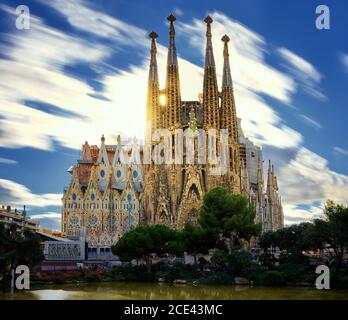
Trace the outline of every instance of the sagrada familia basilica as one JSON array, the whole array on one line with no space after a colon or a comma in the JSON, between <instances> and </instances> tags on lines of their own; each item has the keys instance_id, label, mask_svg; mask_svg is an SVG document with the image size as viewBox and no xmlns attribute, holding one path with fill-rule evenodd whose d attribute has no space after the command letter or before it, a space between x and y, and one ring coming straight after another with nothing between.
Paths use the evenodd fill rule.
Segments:
<instances>
[{"instance_id":1,"label":"sagrada familia basilica","mask_svg":"<svg viewBox=\"0 0 348 320\"><path fill-rule=\"evenodd\" d=\"M167 62L165 89L161 89L158 74L156 41L157 35L154 31L150 33L151 43L151 52L146 109L146 129L144 145L140 145L135 138L131 147L123 146L119 135L115 144L107 144L103 135L100 146L83 144L81 157L69 171L71 175L71 181L63 196L62 219L62 231L69 239L76 239L84 232L91 254L98 256L110 254L110 248L124 232L141 223L164 224L178 229L188 221L195 222L198 218L203 195L214 186L222 186L234 193L245 195L256 208L256 222L261 223L263 231L275 230L283 227L284 220L282 206L273 165L269 161L266 186L264 182L263 162L261 149L244 136L236 110L233 85L229 61L228 43L230 39L226 34L221 39L224 44L223 57L224 61L221 91L218 85L213 50L211 28L213 20L209 16L205 18L206 27L206 47L203 86L203 91L198 101L183 101L181 96L179 70L175 42L174 15L169 15L169 44ZM226 148L226 170L219 174L213 173L218 164L207 161L198 161L199 150L209 153L212 148L217 157L221 156L219 146L224 138ZM207 132L213 129L216 134L216 144L208 148L211 138ZM163 152L169 154L170 162L157 162L153 159L163 156ZM180 149L180 132L184 132L186 144ZM182 161L173 161L178 150L182 152ZM197 132L203 132L203 141L208 143L200 145ZM165 132L166 137L159 137L158 130ZM148 154L155 155L148 161L144 161ZM168 143L162 149L164 138ZM222 131L228 134L222 136Z\"/></svg>"}]
</instances>

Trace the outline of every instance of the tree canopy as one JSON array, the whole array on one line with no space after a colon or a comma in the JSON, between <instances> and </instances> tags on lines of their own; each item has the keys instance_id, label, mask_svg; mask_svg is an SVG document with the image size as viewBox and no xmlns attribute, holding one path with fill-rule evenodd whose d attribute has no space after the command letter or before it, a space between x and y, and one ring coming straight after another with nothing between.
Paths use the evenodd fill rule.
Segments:
<instances>
[{"instance_id":1,"label":"tree canopy","mask_svg":"<svg viewBox=\"0 0 348 320\"><path fill-rule=\"evenodd\" d=\"M209 249L216 247L218 242L218 238L216 234L212 234L209 230L203 228L199 225L194 225L190 223L186 223L181 233L181 239L182 239L185 252L194 255L195 265L197 265L197 254L199 253L204 254L208 253Z\"/></svg>"},{"instance_id":2,"label":"tree canopy","mask_svg":"<svg viewBox=\"0 0 348 320\"><path fill-rule=\"evenodd\" d=\"M0 223L0 272L3 289L9 285L10 281L11 270L20 265L32 266L40 262L44 258L41 251L40 242L34 233L27 230L23 232L18 232L18 226L14 224L6 228L4 224Z\"/></svg>"},{"instance_id":3,"label":"tree canopy","mask_svg":"<svg viewBox=\"0 0 348 320\"><path fill-rule=\"evenodd\" d=\"M339 269L342 267L344 251L348 244L348 207L343 205L337 204L330 200L326 203L322 218L313 220L313 223L302 223L298 225L294 225L272 232L272 231L264 233L259 240L260 247L266 250L271 247L277 247L281 250L285 250L294 256L302 257L302 251L321 249L326 251L330 257L331 262Z\"/></svg>"},{"instance_id":4,"label":"tree canopy","mask_svg":"<svg viewBox=\"0 0 348 320\"><path fill-rule=\"evenodd\" d=\"M183 249L178 241L178 232L164 225L140 225L131 230L123 235L119 240L112 248L112 252L116 255L123 261L130 261L135 259L144 258L149 272L151 269L151 254L161 255L166 253L183 254Z\"/></svg>"},{"instance_id":5,"label":"tree canopy","mask_svg":"<svg viewBox=\"0 0 348 320\"><path fill-rule=\"evenodd\" d=\"M232 238L249 240L253 236L257 236L261 230L261 224L255 224L256 211L247 198L241 195L231 193L226 189L222 187L216 187L204 194L203 203L200 214L199 223L203 229L209 230L213 234L219 234L226 238Z\"/></svg>"}]
</instances>

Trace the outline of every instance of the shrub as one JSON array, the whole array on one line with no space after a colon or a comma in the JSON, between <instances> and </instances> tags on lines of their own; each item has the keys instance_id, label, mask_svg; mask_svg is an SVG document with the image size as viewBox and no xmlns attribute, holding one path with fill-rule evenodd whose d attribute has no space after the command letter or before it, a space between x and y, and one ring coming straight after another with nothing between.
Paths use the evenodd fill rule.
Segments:
<instances>
[{"instance_id":1,"label":"shrub","mask_svg":"<svg viewBox=\"0 0 348 320\"><path fill-rule=\"evenodd\" d=\"M332 288L347 289L348 287L348 270L341 271L333 270L330 275L330 285Z\"/></svg>"},{"instance_id":2,"label":"shrub","mask_svg":"<svg viewBox=\"0 0 348 320\"><path fill-rule=\"evenodd\" d=\"M262 274L261 279L261 281L263 285L272 286L280 286L285 284L286 282L286 277L285 273L278 271L266 271Z\"/></svg>"},{"instance_id":3,"label":"shrub","mask_svg":"<svg viewBox=\"0 0 348 320\"><path fill-rule=\"evenodd\" d=\"M295 283L303 280L306 271L304 266L299 264L290 263L286 263L281 265L277 268L277 271L282 272L284 275L287 283L288 282Z\"/></svg>"},{"instance_id":4,"label":"shrub","mask_svg":"<svg viewBox=\"0 0 348 320\"><path fill-rule=\"evenodd\" d=\"M200 281L201 284L206 285L229 285L233 284L234 280L234 279L229 273L225 272L218 272L211 275L207 278Z\"/></svg>"},{"instance_id":5,"label":"shrub","mask_svg":"<svg viewBox=\"0 0 348 320\"><path fill-rule=\"evenodd\" d=\"M250 271L252 263L252 257L250 253L250 252L243 250L234 250L227 256L228 268L229 273L230 273L235 276L240 276L247 277L250 275Z\"/></svg>"},{"instance_id":6,"label":"shrub","mask_svg":"<svg viewBox=\"0 0 348 320\"><path fill-rule=\"evenodd\" d=\"M177 279L191 280L196 279L197 279L199 275L199 271L196 270L193 266L187 265L180 263L175 263L168 271L166 275L165 276L165 280L168 282L172 282Z\"/></svg>"}]
</instances>

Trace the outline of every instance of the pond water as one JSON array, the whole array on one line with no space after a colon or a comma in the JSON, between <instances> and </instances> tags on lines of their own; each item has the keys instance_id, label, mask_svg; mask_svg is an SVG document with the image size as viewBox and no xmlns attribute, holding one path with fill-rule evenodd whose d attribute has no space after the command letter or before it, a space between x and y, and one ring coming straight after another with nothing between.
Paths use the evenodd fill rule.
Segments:
<instances>
[{"instance_id":1,"label":"pond water","mask_svg":"<svg viewBox=\"0 0 348 320\"><path fill-rule=\"evenodd\" d=\"M108 283L102 283L51 285L43 287L34 287L29 291L18 291L13 294L7 293L6 294L0 293L0 300L8 299L33 300L124 300L128 299L151 300L157 300L166 299L173 300L177 299L194 300L208 300L212 299L231 300L242 300L246 299L257 300L278 300L333 299L348 300L348 290L318 290L314 288L294 287L270 287L228 286L205 286L183 285L177 285L150 283L135 283L112 282Z\"/></svg>"}]
</instances>

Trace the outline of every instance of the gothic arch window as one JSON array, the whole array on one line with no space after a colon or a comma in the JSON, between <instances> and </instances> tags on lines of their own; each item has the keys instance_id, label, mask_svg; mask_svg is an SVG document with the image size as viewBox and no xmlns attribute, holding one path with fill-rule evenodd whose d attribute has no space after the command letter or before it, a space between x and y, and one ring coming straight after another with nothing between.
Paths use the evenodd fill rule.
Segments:
<instances>
[{"instance_id":1,"label":"gothic arch window","mask_svg":"<svg viewBox=\"0 0 348 320\"><path fill-rule=\"evenodd\" d=\"M200 195L197 187L196 184L192 184L190 188L188 193L188 197L191 199L195 199L195 197L198 201L200 199Z\"/></svg>"}]
</instances>

